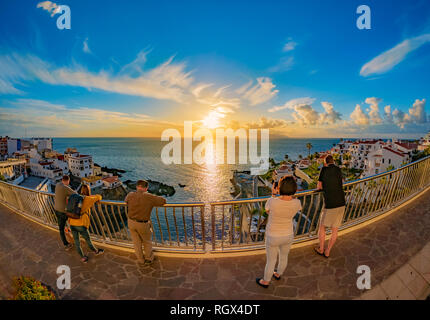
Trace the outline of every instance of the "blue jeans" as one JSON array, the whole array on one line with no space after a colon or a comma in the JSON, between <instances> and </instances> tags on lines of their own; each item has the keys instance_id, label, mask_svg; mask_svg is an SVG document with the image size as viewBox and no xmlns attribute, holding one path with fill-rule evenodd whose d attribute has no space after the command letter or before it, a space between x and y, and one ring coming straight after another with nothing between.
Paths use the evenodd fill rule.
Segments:
<instances>
[{"instance_id":1,"label":"blue jeans","mask_svg":"<svg viewBox=\"0 0 430 320\"><path fill-rule=\"evenodd\" d=\"M92 243L90 239L90 236L86 227L82 226L71 226L71 230L73 235L74 240L76 249L80 256L84 257L80 244L80 235L84 238L88 246L92 251L97 252L97 250Z\"/></svg>"},{"instance_id":2,"label":"blue jeans","mask_svg":"<svg viewBox=\"0 0 430 320\"><path fill-rule=\"evenodd\" d=\"M65 246L69 245L68 241L66 240L65 231L64 231L68 218L65 213L59 212L60 211L55 211L56 216L59 227L60 237L62 241Z\"/></svg>"}]
</instances>

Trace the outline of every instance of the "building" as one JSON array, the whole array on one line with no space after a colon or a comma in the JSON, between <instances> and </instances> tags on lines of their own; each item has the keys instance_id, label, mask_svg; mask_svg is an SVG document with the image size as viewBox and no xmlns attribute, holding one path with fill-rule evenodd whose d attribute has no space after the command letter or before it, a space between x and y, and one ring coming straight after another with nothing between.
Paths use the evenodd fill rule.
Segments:
<instances>
[{"instance_id":1,"label":"building","mask_svg":"<svg viewBox=\"0 0 430 320\"><path fill-rule=\"evenodd\" d=\"M420 139L418 147L417 146L418 151L424 151L426 149L430 147L430 132L424 137L423 137Z\"/></svg>"},{"instance_id":2,"label":"building","mask_svg":"<svg viewBox=\"0 0 430 320\"><path fill-rule=\"evenodd\" d=\"M287 176L292 176L294 175L294 171L292 165L288 164L284 164L274 171L272 175L272 179L275 181L279 181L282 177Z\"/></svg>"},{"instance_id":3,"label":"building","mask_svg":"<svg viewBox=\"0 0 430 320\"><path fill-rule=\"evenodd\" d=\"M349 148L349 153L351 157L350 167L363 170L365 166L366 160L368 160L368 155L380 149L385 146L385 142L381 140L359 140L352 143Z\"/></svg>"},{"instance_id":4,"label":"building","mask_svg":"<svg viewBox=\"0 0 430 320\"><path fill-rule=\"evenodd\" d=\"M29 139L30 143L34 145L34 147L36 147L39 152L41 152L45 150L52 150L52 138L36 138L32 137L34 138Z\"/></svg>"},{"instance_id":5,"label":"building","mask_svg":"<svg viewBox=\"0 0 430 320\"><path fill-rule=\"evenodd\" d=\"M297 167L300 169L305 169L309 167L311 163L309 159L303 159L298 162Z\"/></svg>"},{"instance_id":6,"label":"building","mask_svg":"<svg viewBox=\"0 0 430 320\"><path fill-rule=\"evenodd\" d=\"M372 152L369 154L366 160L362 177L366 177L378 174L387 171L390 166L393 168L398 168L407 163L409 159L409 155L393 149L389 147L382 147L382 148Z\"/></svg>"},{"instance_id":7,"label":"building","mask_svg":"<svg viewBox=\"0 0 430 320\"><path fill-rule=\"evenodd\" d=\"M63 170L55 167L53 164L53 161L49 161L45 160L41 161L36 161L32 158L30 162L30 166L31 174L34 176L50 179L52 184L55 184L61 180L63 175Z\"/></svg>"},{"instance_id":8,"label":"building","mask_svg":"<svg viewBox=\"0 0 430 320\"><path fill-rule=\"evenodd\" d=\"M119 180L118 176L113 176L111 177L107 177L102 179L103 184L103 188L106 189L113 189L122 185L121 181Z\"/></svg>"},{"instance_id":9,"label":"building","mask_svg":"<svg viewBox=\"0 0 430 320\"><path fill-rule=\"evenodd\" d=\"M20 151L21 151L21 139L19 139L11 138L7 137L7 148L8 156L11 157L13 153Z\"/></svg>"},{"instance_id":10,"label":"building","mask_svg":"<svg viewBox=\"0 0 430 320\"><path fill-rule=\"evenodd\" d=\"M8 138L7 136L5 137L0 137L0 158L5 158L8 154L8 145L7 140L8 142Z\"/></svg>"},{"instance_id":11,"label":"building","mask_svg":"<svg viewBox=\"0 0 430 320\"><path fill-rule=\"evenodd\" d=\"M4 161L0 161L0 175L1 175L8 181L12 181L13 184L17 180L19 184L20 183L19 179L23 179L26 175L26 169L25 171L26 164L26 160L20 159L12 159L14 158Z\"/></svg>"},{"instance_id":12,"label":"building","mask_svg":"<svg viewBox=\"0 0 430 320\"><path fill-rule=\"evenodd\" d=\"M81 179L82 184L86 184L86 185L90 186L90 189L94 189L96 188L105 186L105 185L102 178L99 176L91 176L82 178Z\"/></svg>"},{"instance_id":13,"label":"building","mask_svg":"<svg viewBox=\"0 0 430 320\"><path fill-rule=\"evenodd\" d=\"M64 159L68 165L69 172L73 175L81 178L93 176L93 160L91 155L85 155L81 154L74 149L68 148L64 154Z\"/></svg>"}]
</instances>

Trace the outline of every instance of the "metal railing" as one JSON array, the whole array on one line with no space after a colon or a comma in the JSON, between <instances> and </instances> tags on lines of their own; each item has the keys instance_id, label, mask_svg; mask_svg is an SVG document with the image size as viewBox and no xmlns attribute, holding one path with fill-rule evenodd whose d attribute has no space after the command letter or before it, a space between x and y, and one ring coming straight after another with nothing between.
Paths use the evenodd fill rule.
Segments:
<instances>
[{"instance_id":1,"label":"metal railing","mask_svg":"<svg viewBox=\"0 0 430 320\"><path fill-rule=\"evenodd\" d=\"M153 228L154 249L159 251L196 253L242 251L264 248L264 237L265 203L269 197L212 202L207 204L201 202L191 203L176 203L154 208L151 217ZM373 218L397 206L411 198L430 185L430 156L397 169L377 175L344 184L346 207L341 229L345 229ZM133 247L127 224L127 208L125 202L113 201L100 201L91 210L89 231L92 237L98 241L117 246ZM42 224L57 228L57 223L54 207L54 194L33 190L0 181L0 203ZM295 238L295 243L316 239L319 225L319 218L324 205L322 193L316 189L298 193L294 196L301 201L302 209L293 219Z\"/></svg>"}]
</instances>

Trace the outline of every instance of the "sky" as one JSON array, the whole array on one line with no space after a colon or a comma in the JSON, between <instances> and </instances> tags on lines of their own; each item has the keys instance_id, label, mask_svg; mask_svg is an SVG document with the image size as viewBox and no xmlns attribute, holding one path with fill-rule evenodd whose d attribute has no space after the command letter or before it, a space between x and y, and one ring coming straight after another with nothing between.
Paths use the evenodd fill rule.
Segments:
<instances>
[{"instance_id":1,"label":"sky","mask_svg":"<svg viewBox=\"0 0 430 320\"><path fill-rule=\"evenodd\" d=\"M217 128L269 128L272 136L297 138L350 137L419 138L430 130L429 90L430 58L430 2L425 0L397 1L374 0L356 1L256 1L250 0L218 1L82 1L78 0L58 2L25 0L19 1L0 1L0 135L18 136L87 137L160 137L163 130L173 128L183 130L183 121L192 121L196 127ZM364 4L370 8L370 29L358 29L357 21L363 12L357 13L357 8ZM70 29L57 27L58 19L64 19L65 10L56 10L65 4L70 10Z\"/></svg>"}]
</instances>

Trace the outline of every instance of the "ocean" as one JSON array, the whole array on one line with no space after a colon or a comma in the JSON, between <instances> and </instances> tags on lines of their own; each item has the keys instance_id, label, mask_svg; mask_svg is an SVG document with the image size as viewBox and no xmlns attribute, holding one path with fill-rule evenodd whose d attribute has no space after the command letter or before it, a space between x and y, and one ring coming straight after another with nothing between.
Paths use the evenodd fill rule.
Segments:
<instances>
[{"instance_id":1,"label":"ocean","mask_svg":"<svg viewBox=\"0 0 430 320\"><path fill-rule=\"evenodd\" d=\"M69 147L75 148L83 154L89 154L93 156L93 161L99 165L125 170L127 172L122 174L121 181L128 180L149 179L159 181L175 187L176 192L173 196L168 198L168 202L191 202L200 201L205 202L232 199L230 193L231 185L232 170L248 170L255 165L206 165L188 164L164 165L161 160L161 150L167 143L154 138L53 138L53 149L62 153ZM278 162L284 159L285 154L288 154L289 158L295 160L301 155L305 157L309 153L305 145L310 142L313 147L311 152L326 151L339 141L339 139L302 139L280 138L270 140L270 156ZM183 188L179 187L179 183L186 186Z\"/></svg>"}]
</instances>

